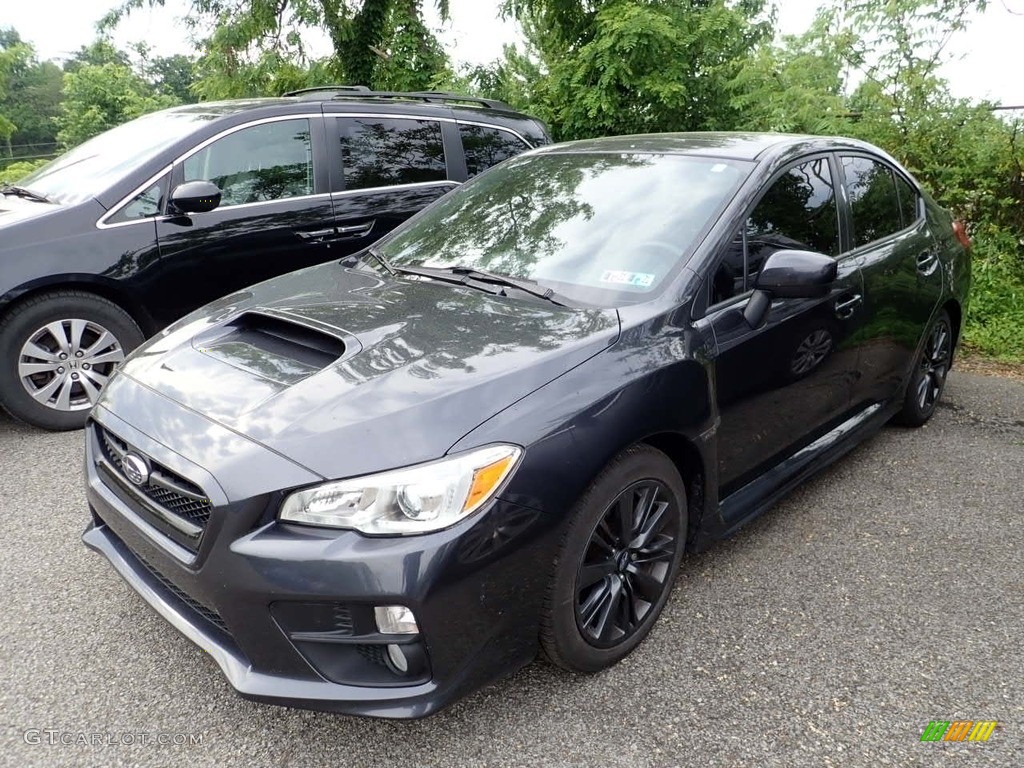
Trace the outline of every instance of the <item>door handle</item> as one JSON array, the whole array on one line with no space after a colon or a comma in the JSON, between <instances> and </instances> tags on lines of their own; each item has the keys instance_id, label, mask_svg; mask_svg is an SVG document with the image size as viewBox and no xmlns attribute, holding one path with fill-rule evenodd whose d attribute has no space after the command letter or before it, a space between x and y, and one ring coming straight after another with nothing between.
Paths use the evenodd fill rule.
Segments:
<instances>
[{"instance_id":1,"label":"door handle","mask_svg":"<svg viewBox=\"0 0 1024 768\"><path fill-rule=\"evenodd\" d=\"M372 220L364 224L358 225L342 226L337 228L337 234L339 239L354 239L363 237L369 235L373 230L376 222Z\"/></svg>"},{"instance_id":2,"label":"door handle","mask_svg":"<svg viewBox=\"0 0 1024 768\"><path fill-rule=\"evenodd\" d=\"M317 241L322 242L327 239L334 237L336 234L336 228L330 228L312 231L299 231L297 234L301 239L309 241Z\"/></svg>"},{"instance_id":3,"label":"door handle","mask_svg":"<svg viewBox=\"0 0 1024 768\"><path fill-rule=\"evenodd\" d=\"M863 303L863 298L861 294L854 294L849 298L835 304L835 313L838 318L845 319L851 318L859 304Z\"/></svg>"},{"instance_id":4,"label":"door handle","mask_svg":"<svg viewBox=\"0 0 1024 768\"><path fill-rule=\"evenodd\" d=\"M924 251L917 256L916 262L918 271L922 273L928 273L937 260L937 254L933 251Z\"/></svg>"}]
</instances>

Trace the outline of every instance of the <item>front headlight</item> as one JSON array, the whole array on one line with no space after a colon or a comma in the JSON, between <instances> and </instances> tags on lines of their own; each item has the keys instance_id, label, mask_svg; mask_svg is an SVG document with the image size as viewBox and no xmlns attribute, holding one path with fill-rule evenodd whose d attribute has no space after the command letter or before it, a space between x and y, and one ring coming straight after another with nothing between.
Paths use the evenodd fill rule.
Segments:
<instances>
[{"instance_id":1,"label":"front headlight","mask_svg":"<svg viewBox=\"0 0 1024 768\"><path fill-rule=\"evenodd\" d=\"M514 468L521 454L519 446L495 445L421 465L353 479L332 482L291 494L283 503L278 518L283 521L328 527L352 529L368 534L393 535L425 533L446 528L469 515L489 500Z\"/></svg>"}]
</instances>

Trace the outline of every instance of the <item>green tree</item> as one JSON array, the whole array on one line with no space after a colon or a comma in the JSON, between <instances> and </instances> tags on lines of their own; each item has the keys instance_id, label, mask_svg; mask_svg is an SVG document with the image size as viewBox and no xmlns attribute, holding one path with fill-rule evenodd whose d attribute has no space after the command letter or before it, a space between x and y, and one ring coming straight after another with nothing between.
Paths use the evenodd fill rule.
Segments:
<instances>
[{"instance_id":1,"label":"green tree","mask_svg":"<svg viewBox=\"0 0 1024 768\"><path fill-rule=\"evenodd\" d=\"M51 153L56 147L56 128L52 120L59 113L59 104L62 97L62 72L58 66L49 61L39 62L31 46L23 42L15 29L0 30L0 66L4 71L0 85L0 115L15 127L7 138L10 143L6 153L14 157L35 157Z\"/></svg>"},{"instance_id":2,"label":"green tree","mask_svg":"<svg viewBox=\"0 0 1024 768\"><path fill-rule=\"evenodd\" d=\"M198 63L199 78L193 90L204 99L274 94L300 87L334 82L383 87L396 83L428 84L444 77L449 69L445 54L423 21L421 0L194 0L187 21L200 48L205 52ZM101 27L111 28L133 10L148 6L162 6L165 0L125 0L102 20ZM303 33L311 30L325 34L333 45L333 54L323 60L309 57ZM447 17L448 0L435 0L443 17Z\"/></svg>"},{"instance_id":3,"label":"green tree","mask_svg":"<svg viewBox=\"0 0 1024 768\"><path fill-rule=\"evenodd\" d=\"M522 23L527 43L525 50L507 49L502 61L478 79L498 85L496 96L517 101L525 97L533 111L551 124L557 138L570 139L610 134L728 128L737 118L729 97L729 87L759 43L771 34L772 22L761 0L645 0L506 0L505 9Z\"/></svg>"},{"instance_id":4,"label":"green tree","mask_svg":"<svg viewBox=\"0 0 1024 768\"><path fill-rule=\"evenodd\" d=\"M64 147L72 147L110 128L148 112L172 106L178 102L174 97L154 93L152 86L121 61L121 55L97 59L103 63L77 62L71 71L65 73L61 113L57 120L59 130L58 139ZM110 53L105 44L96 44L92 48L97 51Z\"/></svg>"}]
</instances>

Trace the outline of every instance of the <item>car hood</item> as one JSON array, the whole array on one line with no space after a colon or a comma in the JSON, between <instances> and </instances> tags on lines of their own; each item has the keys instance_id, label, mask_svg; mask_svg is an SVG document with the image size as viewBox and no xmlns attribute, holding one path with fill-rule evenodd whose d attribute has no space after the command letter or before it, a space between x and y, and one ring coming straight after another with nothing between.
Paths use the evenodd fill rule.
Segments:
<instances>
[{"instance_id":1,"label":"car hood","mask_svg":"<svg viewBox=\"0 0 1024 768\"><path fill-rule=\"evenodd\" d=\"M57 204L36 201L11 195L0 195L0 227L4 227L57 212L64 208Z\"/></svg>"},{"instance_id":2,"label":"car hood","mask_svg":"<svg viewBox=\"0 0 1024 768\"><path fill-rule=\"evenodd\" d=\"M500 297L463 287L429 280L389 278L370 271L329 264L294 273L219 300L164 332L132 355L107 390L115 390L132 380L329 478L355 475L437 458L480 423L614 343L620 330L616 310L564 308L517 298ZM114 412L131 423L131 414Z\"/></svg>"}]
</instances>

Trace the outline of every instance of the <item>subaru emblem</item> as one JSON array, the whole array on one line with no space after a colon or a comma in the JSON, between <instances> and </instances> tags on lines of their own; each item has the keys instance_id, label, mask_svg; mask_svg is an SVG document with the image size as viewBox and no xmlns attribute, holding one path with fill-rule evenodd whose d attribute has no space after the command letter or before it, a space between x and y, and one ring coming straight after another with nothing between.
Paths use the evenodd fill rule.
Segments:
<instances>
[{"instance_id":1,"label":"subaru emblem","mask_svg":"<svg viewBox=\"0 0 1024 768\"><path fill-rule=\"evenodd\" d=\"M127 479L136 486L142 486L147 483L150 475L149 469L144 459L133 453L129 453L123 458L122 469Z\"/></svg>"}]
</instances>

